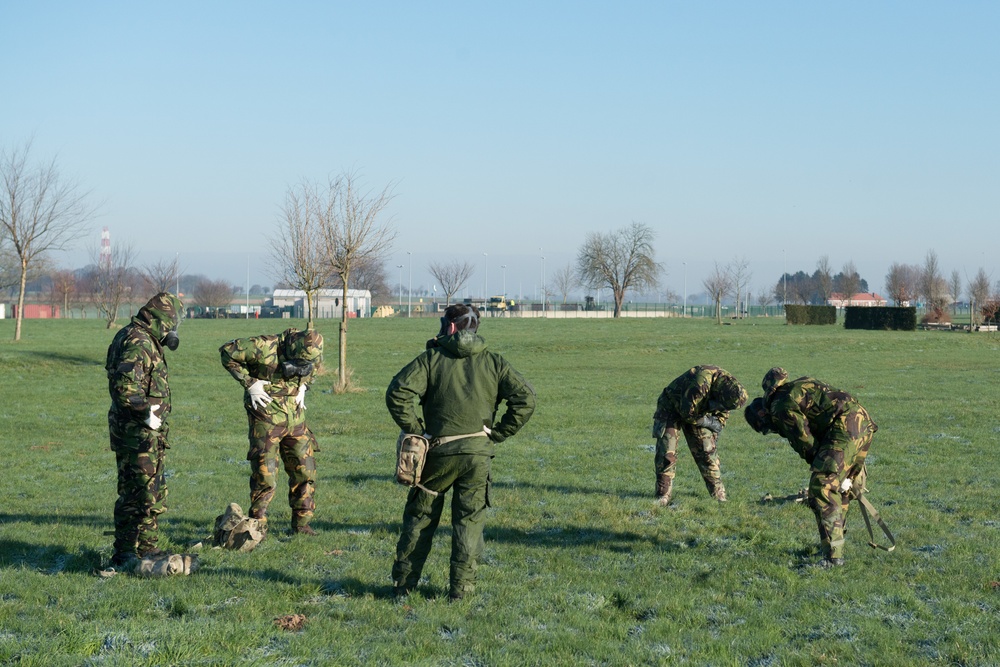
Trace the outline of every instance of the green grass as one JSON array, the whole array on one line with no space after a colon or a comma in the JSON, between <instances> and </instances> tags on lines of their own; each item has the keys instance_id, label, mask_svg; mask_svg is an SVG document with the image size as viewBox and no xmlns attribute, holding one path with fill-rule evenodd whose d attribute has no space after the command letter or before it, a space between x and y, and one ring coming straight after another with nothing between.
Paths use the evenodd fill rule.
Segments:
<instances>
[{"instance_id":1,"label":"green grass","mask_svg":"<svg viewBox=\"0 0 1000 667\"><path fill-rule=\"evenodd\" d=\"M285 537L290 518L281 492L273 503L272 536L249 555L205 548L200 571L190 578L151 580L93 575L109 559L116 472L107 439L104 357L111 335L96 321L27 321L23 341L13 344L13 321L0 321L0 604L0 664L37 665L748 665L1000 665L1000 515L996 460L1000 445L1000 338L992 334L845 331L842 327L788 327L774 319L756 319L719 327L706 320L487 320L482 335L533 382L539 409L521 434L498 448L484 559L475 596L459 604L446 604L450 529L440 528L421 588L403 605L391 601L389 574L406 490L392 483L396 430L384 409L383 392L392 375L421 350L436 320L352 320L348 360L362 391L335 396L329 371L308 397L309 421L319 439L316 538ZM765 370L780 364L793 376L810 374L856 394L880 426L868 459L870 496L896 534L899 547L891 554L869 549L858 510L851 509L846 567L829 572L808 566L819 558L815 520L801 504L759 502L764 493L790 494L806 484L808 468L781 439L756 436L737 415L719 440L729 504L710 501L688 452L680 452L674 507L654 507L651 417L660 389L697 362L718 364L734 373L755 396ZM230 501L247 505L246 425L240 389L220 366L217 347L233 337L279 332L289 321L196 320L183 323L181 348L168 356L174 401L168 468L170 495L160 540L178 550L210 535L214 521ZM272 620L294 612L308 616L303 632L284 632ZM335 366L336 322L321 322L331 368Z\"/></svg>"}]
</instances>

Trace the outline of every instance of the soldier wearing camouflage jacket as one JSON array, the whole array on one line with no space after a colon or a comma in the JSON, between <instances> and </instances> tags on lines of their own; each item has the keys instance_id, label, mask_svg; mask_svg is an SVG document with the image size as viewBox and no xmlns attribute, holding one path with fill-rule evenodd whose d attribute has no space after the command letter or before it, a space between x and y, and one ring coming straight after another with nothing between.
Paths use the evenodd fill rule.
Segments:
<instances>
[{"instance_id":1,"label":"soldier wearing camouflage jacket","mask_svg":"<svg viewBox=\"0 0 1000 667\"><path fill-rule=\"evenodd\" d=\"M233 340L220 347L221 363L244 389L244 402L249 424L249 449L247 458L251 465L250 488L250 516L260 520L263 530L267 529L267 509L275 493L278 457L283 461L289 484L288 501L292 511L292 529L294 533L315 534L309 523L315 511L314 497L316 474L314 452L318 451L317 441L305 421L305 394L322 359L323 337L314 330L302 331L292 328L278 335L267 335Z\"/></svg>"},{"instance_id":2,"label":"soldier wearing camouflage jacket","mask_svg":"<svg viewBox=\"0 0 1000 667\"><path fill-rule=\"evenodd\" d=\"M427 350L402 369L392 380L386 392L386 405L394 421L404 433L425 435L431 443L421 481L423 488L410 488L392 572L396 595L406 595L417 585L444 507L446 491L454 488L451 503L452 539L449 598L456 601L473 590L478 559L484 548L483 535L486 509L489 505L490 469L496 445L517 433L532 416L536 397L530 384L500 355L487 350L486 342L478 334L479 310L460 304L447 308L439 335L427 343ZM497 422L497 409L506 401L506 410Z\"/></svg>"},{"instance_id":3,"label":"soldier wearing camouflage jacket","mask_svg":"<svg viewBox=\"0 0 1000 667\"><path fill-rule=\"evenodd\" d=\"M168 447L169 421L171 402L164 348L176 350L178 346L177 328L182 315L182 304L174 295L164 292L153 297L139 311L129 324L118 331L109 347L105 364L111 402L108 418L111 450L116 454L118 479L118 497L114 510L115 535L112 565L124 566L132 559L157 553L157 517L166 510L167 489L164 476L165 451Z\"/></svg>"},{"instance_id":4,"label":"soldier wearing camouflage jacket","mask_svg":"<svg viewBox=\"0 0 1000 667\"><path fill-rule=\"evenodd\" d=\"M657 441L654 461L657 503L664 506L670 503L677 458L676 452L680 434L684 434L686 441L710 494L721 503L728 499L721 477L721 469L717 449L718 437L724 427L730 410L743 406L747 399L746 391L732 375L717 366L700 365L692 368L675 379L664 389L659 397L654 415L653 436Z\"/></svg>"},{"instance_id":5,"label":"soldier wearing camouflage jacket","mask_svg":"<svg viewBox=\"0 0 1000 667\"><path fill-rule=\"evenodd\" d=\"M815 515L824 555L821 565L828 567L843 564L845 540L844 531L852 487L859 491L863 488L866 475L864 463L877 427L866 411L853 396L810 377L803 377L789 381L784 370L777 367L768 371L763 380L764 396L751 402L745 410L746 420L754 430L762 434L773 432L787 439L792 448L810 465L809 503Z\"/></svg>"}]
</instances>

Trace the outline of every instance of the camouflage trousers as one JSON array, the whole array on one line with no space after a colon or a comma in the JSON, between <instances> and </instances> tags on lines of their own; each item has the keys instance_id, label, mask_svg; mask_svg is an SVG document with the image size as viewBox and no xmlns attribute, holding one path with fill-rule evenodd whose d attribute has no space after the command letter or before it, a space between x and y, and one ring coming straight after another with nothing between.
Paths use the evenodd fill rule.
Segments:
<instances>
[{"instance_id":1,"label":"camouflage trousers","mask_svg":"<svg viewBox=\"0 0 1000 667\"><path fill-rule=\"evenodd\" d=\"M306 526L312 518L315 508L314 500L316 469L314 454L318 449L315 437L306 424L302 409L290 410L290 416L283 413L263 415L259 412L248 409L249 427L249 450L247 458L251 465L250 488L250 517L264 518L275 491L279 455L283 463L289 484L288 500L292 513L293 527Z\"/></svg>"},{"instance_id":2,"label":"camouflage trousers","mask_svg":"<svg viewBox=\"0 0 1000 667\"><path fill-rule=\"evenodd\" d=\"M704 428L685 423L673 415L669 415L661 423L665 426L657 439L654 461L657 485L656 496L670 498L677 460L677 447L682 432L708 491L714 497L724 496L725 492L721 477L721 466L717 451L718 434Z\"/></svg>"},{"instance_id":3,"label":"camouflage trousers","mask_svg":"<svg viewBox=\"0 0 1000 667\"><path fill-rule=\"evenodd\" d=\"M433 536L439 524L448 490L453 490L451 504L452 538L449 581L451 597L460 597L474 590L476 564L484 549L484 531L486 510L489 505L489 496L491 457L486 455L456 454L444 456L428 456L422 476L422 485L440 494L433 496L417 488L411 488L405 505L401 535L398 541L392 576L395 586L413 590L418 583L426 560L430 552Z\"/></svg>"},{"instance_id":4,"label":"camouflage trousers","mask_svg":"<svg viewBox=\"0 0 1000 667\"><path fill-rule=\"evenodd\" d=\"M841 487L845 479L858 480L859 487L865 483L862 474L866 457L877 427L863 407L855 402L838 418L833 426L819 439L816 455L811 465L811 476L809 486L809 502L816 518L824 555L829 558L844 558L846 517L853 493L841 493Z\"/></svg>"},{"instance_id":5,"label":"camouflage trousers","mask_svg":"<svg viewBox=\"0 0 1000 667\"><path fill-rule=\"evenodd\" d=\"M165 421L159 431L154 431L139 422L109 414L109 428L111 448L115 453L117 462L117 488L118 496L114 509L115 538L114 543L115 554L145 554L155 549L158 537L158 516L166 510L167 489L164 478L165 452L167 448L168 426Z\"/></svg>"}]
</instances>

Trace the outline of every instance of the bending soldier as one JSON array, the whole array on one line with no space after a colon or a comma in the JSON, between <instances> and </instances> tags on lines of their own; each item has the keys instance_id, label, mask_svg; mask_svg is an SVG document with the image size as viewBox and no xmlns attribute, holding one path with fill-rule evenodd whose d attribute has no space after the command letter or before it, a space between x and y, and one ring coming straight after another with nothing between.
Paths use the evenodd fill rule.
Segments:
<instances>
[{"instance_id":1,"label":"bending soldier","mask_svg":"<svg viewBox=\"0 0 1000 667\"><path fill-rule=\"evenodd\" d=\"M486 509L489 505L490 468L496 445L517 433L534 412L535 396L532 387L503 357L487 350L485 341L478 335L479 313L477 308L459 304L447 307L439 335L427 343L427 350L407 365L393 378L386 392L386 404L392 418L404 433L424 435L431 441L420 486L411 488L405 505L402 528L392 572L395 596L405 596L417 585L444 507L445 492L453 488L451 512L453 530L450 572L450 601L458 600L474 589L475 568L484 546L483 535ZM506 401L506 410L498 422L494 421L501 401Z\"/></svg>"},{"instance_id":2,"label":"bending soldier","mask_svg":"<svg viewBox=\"0 0 1000 667\"><path fill-rule=\"evenodd\" d=\"M164 292L152 297L128 324L118 331L108 349L105 369L108 378L111 406L108 415L110 447L117 457L118 497L114 509L115 539L111 564L119 568L128 565L138 557L154 556L160 553L156 547L158 535L158 516L166 510L167 488L164 475L165 451L168 447L169 419L171 402L164 348L176 350L179 344L177 330L182 314L183 305L174 295Z\"/></svg>"},{"instance_id":3,"label":"bending soldier","mask_svg":"<svg viewBox=\"0 0 1000 667\"><path fill-rule=\"evenodd\" d=\"M682 431L710 495L722 503L728 499L721 478L721 471L717 448L718 437L725 425L730 410L740 408L747 400L746 391L732 375L717 366L701 365L692 368L675 379L665 388L659 397L654 415L653 436L657 440L654 464L656 476L656 498L658 504L665 506L670 503L677 458L676 452L679 438Z\"/></svg>"},{"instance_id":4,"label":"bending soldier","mask_svg":"<svg viewBox=\"0 0 1000 667\"><path fill-rule=\"evenodd\" d=\"M262 530L267 530L267 509L275 493L278 456L283 461L289 484L288 500L292 511L292 532L314 536L315 532L309 525L315 509L314 497L316 473L314 453L318 448L314 435L306 424L305 407L305 394L322 359L323 336L314 330L301 331L291 328L278 335L268 335L231 340L220 348L222 364L244 388L244 402L249 424L249 449L247 458L251 465L250 486L250 516L259 520Z\"/></svg>"},{"instance_id":5,"label":"bending soldier","mask_svg":"<svg viewBox=\"0 0 1000 667\"><path fill-rule=\"evenodd\" d=\"M776 433L787 439L792 448L811 466L808 502L816 517L824 557L820 564L824 567L839 566L844 564L845 526L852 488L859 494L863 489L866 475L864 463L877 426L862 406L849 394L809 377L789 381L783 369L776 367L769 370L762 381L764 396L753 400L745 409L745 417L749 425L760 434Z\"/></svg>"}]
</instances>

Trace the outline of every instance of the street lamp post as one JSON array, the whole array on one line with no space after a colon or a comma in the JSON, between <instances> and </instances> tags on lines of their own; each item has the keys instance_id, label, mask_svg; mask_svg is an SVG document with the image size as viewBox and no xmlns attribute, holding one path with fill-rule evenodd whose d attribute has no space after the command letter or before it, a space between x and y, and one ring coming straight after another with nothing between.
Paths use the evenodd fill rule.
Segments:
<instances>
[{"instance_id":1,"label":"street lamp post","mask_svg":"<svg viewBox=\"0 0 1000 667\"><path fill-rule=\"evenodd\" d=\"M402 290L403 286L401 277L402 269L404 265L401 264L396 266L399 270L399 304L398 304L401 311L402 299Z\"/></svg>"},{"instance_id":2,"label":"street lamp post","mask_svg":"<svg viewBox=\"0 0 1000 667\"><path fill-rule=\"evenodd\" d=\"M683 262L684 278L684 291L683 310L682 317L686 317L687 288L686 267L686 262Z\"/></svg>"},{"instance_id":3,"label":"street lamp post","mask_svg":"<svg viewBox=\"0 0 1000 667\"><path fill-rule=\"evenodd\" d=\"M507 265L501 265L500 268L502 269L503 281L502 286L503 284L502 293L503 297L506 302L506 271Z\"/></svg>"},{"instance_id":4,"label":"street lamp post","mask_svg":"<svg viewBox=\"0 0 1000 667\"><path fill-rule=\"evenodd\" d=\"M484 298L488 306L489 302L488 275L488 253L483 252L484 259L484 293L485 291Z\"/></svg>"},{"instance_id":5,"label":"street lamp post","mask_svg":"<svg viewBox=\"0 0 1000 667\"><path fill-rule=\"evenodd\" d=\"M545 303L546 299L545 286L545 258L543 254L541 256L540 290L542 311L543 317L545 313ZM539 248L541 254L543 249Z\"/></svg>"},{"instance_id":6,"label":"street lamp post","mask_svg":"<svg viewBox=\"0 0 1000 667\"><path fill-rule=\"evenodd\" d=\"M408 269L409 276L408 279L409 282L408 287L408 299L407 318L411 317L412 283L412 255L410 251L407 251L409 268Z\"/></svg>"}]
</instances>

